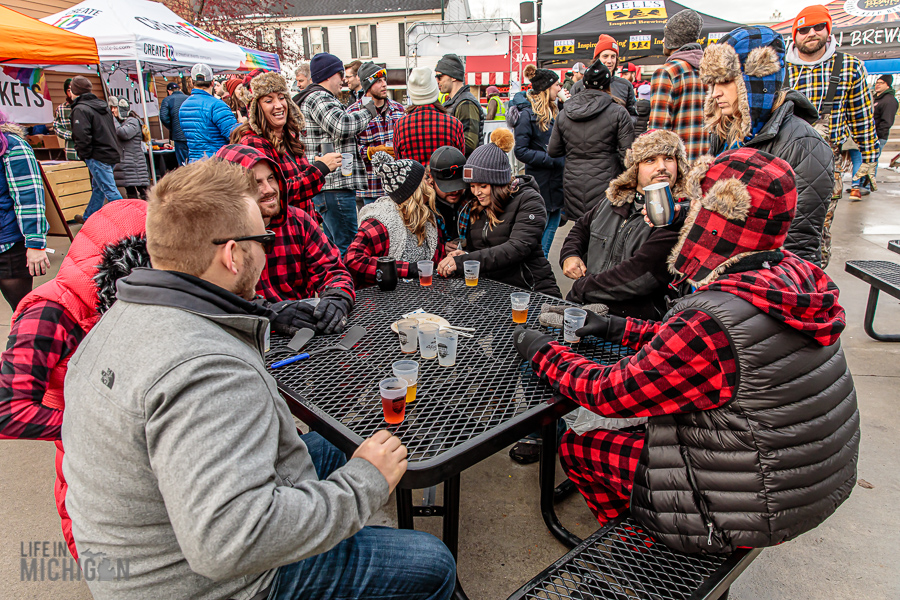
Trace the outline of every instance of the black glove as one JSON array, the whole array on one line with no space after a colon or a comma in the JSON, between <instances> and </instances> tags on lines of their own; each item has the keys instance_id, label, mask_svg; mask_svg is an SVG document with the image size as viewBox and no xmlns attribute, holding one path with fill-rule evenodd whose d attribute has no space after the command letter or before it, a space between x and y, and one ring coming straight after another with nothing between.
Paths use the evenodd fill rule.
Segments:
<instances>
[{"instance_id":1,"label":"black glove","mask_svg":"<svg viewBox=\"0 0 900 600\"><path fill-rule=\"evenodd\" d=\"M418 267L416 262L408 262L408 269L407 278L412 279L417 278L419 274Z\"/></svg>"},{"instance_id":2,"label":"black glove","mask_svg":"<svg viewBox=\"0 0 900 600\"><path fill-rule=\"evenodd\" d=\"M273 332L280 335L293 336L300 328L307 328L315 331L316 325L316 321L313 316L314 308L309 303L301 301L292 300L290 301L283 301L268 305L268 308L276 314L275 318L271 322L271 327Z\"/></svg>"},{"instance_id":3,"label":"black glove","mask_svg":"<svg viewBox=\"0 0 900 600\"><path fill-rule=\"evenodd\" d=\"M593 335L600 338L617 343L620 343L625 332L626 319L612 315L600 315L588 310L584 326L576 331L575 335L580 338L589 335Z\"/></svg>"},{"instance_id":4,"label":"black glove","mask_svg":"<svg viewBox=\"0 0 900 600\"><path fill-rule=\"evenodd\" d=\"M326 334L341 333L347 325L347 316L352 308L352 303L349 297L343 292L336 290L327 290L320 295L320 300L318 305L315 309L313 316L316 321L316 330Z\"/></svg>"},{"instance_id":5,"label":"black glove","mask_svg":"<svg viewBox=\"0 0 900 600\"><path fill-rule=\"evenodd\" d=\"M362 103L363 107L370 113L373 118L378 118L378 110L373 101L370 97L364 97Z\"/></svg>"},{"instance_id":6,"label":"black glove","mask_svg":"<svg viewBox=\"0 0 900 600\"><path fill-rule=\"evenodd\" d=\"M522 325L518 325L514 331L514 335L513 339L516 350L524 359L531 361L537 352L545 345L553 341L557 341L555 337L544 333L539 330L527 329Z\"/></svg>"}]
</instances>

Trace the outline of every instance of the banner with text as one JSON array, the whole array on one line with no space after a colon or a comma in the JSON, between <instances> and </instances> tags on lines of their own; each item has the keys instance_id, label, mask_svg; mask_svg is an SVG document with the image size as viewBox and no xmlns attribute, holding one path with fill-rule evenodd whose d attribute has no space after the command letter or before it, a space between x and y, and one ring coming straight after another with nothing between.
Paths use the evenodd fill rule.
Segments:
<instances>
[{"instance_id":1,"label":"banner with text","mask_svg":"<svg viewBox=\"0 0 900 600\"><path fill-rule=\"evenodd\" d=\"M143 108L141 104L140 90L137 75L133 74L127 74L121 70L116 70L109 76L108 81L109 94L118 98L125 98L130 102L132 111L142 118L144 117ZM145 90L148 113L148 117L158 116L159 112L159 108L157 98L153 93L152 86L147 87L147 81L145 80Z\"/></svg>"},{"instance_id":2,"label":"banner with text","mask_svg":"<svg viewBox=\"0 0 900 600\"><path fill-rule=\"evenodd\" d=\"M1 66L0 71L0 111L4 112L12 121L22 124L41 124L52 123L54 116L53 107L47 88L43 70L36 68L22 68L11 66Z\"/></svg>"}]
</instances>

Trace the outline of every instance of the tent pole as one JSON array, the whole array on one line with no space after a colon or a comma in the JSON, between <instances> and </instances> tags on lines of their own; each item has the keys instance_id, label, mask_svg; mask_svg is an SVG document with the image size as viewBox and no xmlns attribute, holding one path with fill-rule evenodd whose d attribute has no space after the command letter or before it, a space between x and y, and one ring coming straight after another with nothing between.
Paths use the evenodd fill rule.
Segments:
<instances>
[{"instance_id":1,"label":"tent pole","mask_svg":"<svg viewBox=\"0 0 900 600\"><path fill-rule=\"evenodd\" d=\"M144 122L149 132L150 130L148 112L145 93L143 83L143 74L140 60L136 59L137 74L140 97L144 115ZM152 146L152 131L151 134L151 140L148 144L148 152L152 179L152 183L157 182Z\"/></svg>"}]
</instances>

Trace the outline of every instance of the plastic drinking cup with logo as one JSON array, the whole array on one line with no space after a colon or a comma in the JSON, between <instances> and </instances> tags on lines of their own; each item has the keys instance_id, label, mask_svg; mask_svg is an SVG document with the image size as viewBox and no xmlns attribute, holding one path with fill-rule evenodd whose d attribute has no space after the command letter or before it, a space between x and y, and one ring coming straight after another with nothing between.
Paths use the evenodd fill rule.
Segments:
<instances>
[{"instance_id":1,"label":"plastic drinking cup with logo","mask_svg":"<svg viewBox=\"0 0 900 600\"><path fill-rule=\"evenodd\" d=\"M434 262L430 260L425 260L416 262L419 275L419 281L421 286L431 286L432 284Z\"/></svg>"},{"instance_id":2,"label":"plastic drinking cup with logo","mask_svg":"<svg viewBox=\"0 0 900 600\"><path fill-rule=\"evenodd\" d=\"M564 341L568 343L576 343L580 341L579 337L574 334L577 330L584 326L585 320L587 314L585 310L577 308L566 308L564 312Z\"/></svg>"},{"instance_id":3,"label":"plastic drinking cup with logo","mask_svg":"<svg viewBox=\"0 0 900 600\"><path fill-rule=\"evenodd\" d=\"M436 338L439 330L439 326L431 323L424 323L419 325L418 332L420 352L420 356L424 359L434 359L437 355L437 342Z\"/></svg>"},{"instance_id":4,"label":"plastic drinking cup with logo","mask_svg":"<svg viewBox=\"0 0 900 600\"><path fill-rule=\"evenodd\" d=\"M411 360L401 360L393 363L392 368L394 376L404 380L407 384L406 402L409 403L414 401L416 397L418 372L418 365L417 361Z\"/></svg>"},{"instance_id":5,"label":"plastic drinking cup with logo","mask_svg":"<svg viewBox=\"0 0 900 600\"><path fill-rule=\"evenodd\" d=\"M518 292L510 294L512 314L512 319L513 323L522 324L527 321L528 306L530 301L530 294L523 292Z\"/></svg>"},{"instance_id":6,"label":"plastic drinking cup with logo","mask_svg":"<svg viewBox=\"0 0 900 600\"><path fill-rule=\"evenodd\" d=\"M452 329L441 328L437 335L437 346L439 365L447 367L454 366L456 358L458 342L458 333Z\"/></svg>"},{"instance_id":7,"label":"plastic drinking cup with logo","mask_svg":"<svg viewBox=\"0 0 900 600\"><path fill-rule=\"evenodd\" d=\"M411 354L417 352L418 342L418 321L414 319L403 319L397 323L398 333L400 344L401 352L405 354Z\"/></svg>"},{"instance_id":8,"label":"plastic drinking cup with logo","mask_svg":"<svg viewBox=\"0 0 900 600\"><path fill-rule=\"evenodd\" d=\"M398 424L403 422L405 415L407 384L405 380L397 377L390 377L382 380L379 385L385 421L390 424Z\"/></svg>"},{"instance_id":9,"label":"plastic drinking cup with logo","mask_svg":"<svg viewBox=\"0 0 900 600\"><path fill-rule=\"evenodd\" d=\"M463 265L466 284L468 286L477 286L479 277L480 265L479 261L464 261Z\"/></svg>"},{"instance_id":10,"label":"plastic drinking cup with logo","mask_svg":"<svg viewBox=\"0 0 900 600\"><path fill-rule=\"evenodd\" d=\"M353 153L341 153L342 162L340 166L341 170L341 174L344 176L349 176L352 174L354 155L353 157Z\"/></svg>"}]
</instances>

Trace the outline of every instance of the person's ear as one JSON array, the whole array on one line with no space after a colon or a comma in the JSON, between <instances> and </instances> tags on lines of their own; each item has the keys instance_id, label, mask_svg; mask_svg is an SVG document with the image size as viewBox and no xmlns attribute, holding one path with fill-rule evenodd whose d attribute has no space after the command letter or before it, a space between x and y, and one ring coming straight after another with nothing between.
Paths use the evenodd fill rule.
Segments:
<instances>
[{"instance_id":1,"label":"person's ear","mask_svg":"<svg viewBox=\"0 0 900 600\"><path fill-rule=\"evenodd\" d=\"M230 240L221 246L216 256L216 260L218 260L223 267L234 275L237 275L242 263L242 256L239 250L237 242Z\"/></svg>"}]
</instances>

